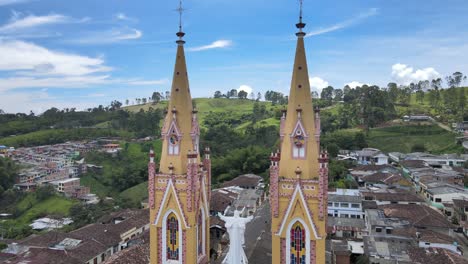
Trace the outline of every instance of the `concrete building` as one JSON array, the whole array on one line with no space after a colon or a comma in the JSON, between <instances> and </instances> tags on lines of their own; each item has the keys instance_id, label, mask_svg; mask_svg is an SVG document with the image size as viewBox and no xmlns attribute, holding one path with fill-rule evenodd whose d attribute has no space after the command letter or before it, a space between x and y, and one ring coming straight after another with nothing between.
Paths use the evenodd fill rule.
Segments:
<instances>
[{"instance_id":1,"label":"concrete building","mask_svg":"<svg viewBox=\"0 0 468 264\"><path fill-rule=\"evenodd\" d=\"M357 189L356 192L337 192L328 194L328 216L346 218L364 218L364 214L362 206L362 198Z\"/></svg>"},{"instance_id":2,"label":"concrete building","mask_svg":"<svg viewBox=\"0 0 468 264\"><path fill-rule=\"evenodd\" d=\"M365 165L383 165L388 164L388 156L386 155L381 151L377 149L373 148L364 148L364 149L357 151L351 153L351 156L355 157L358 164Z\"/></svg>"}]
</instances>

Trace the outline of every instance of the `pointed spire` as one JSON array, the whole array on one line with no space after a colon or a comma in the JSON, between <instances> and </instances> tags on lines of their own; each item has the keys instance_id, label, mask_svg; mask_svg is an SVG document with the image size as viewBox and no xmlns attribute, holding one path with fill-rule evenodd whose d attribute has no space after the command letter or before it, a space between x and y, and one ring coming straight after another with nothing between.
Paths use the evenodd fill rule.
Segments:
<instances>
[{"instance_id":1,"label":"pointed spire","mask_svg":"<svg viewBox=\"0 0 468 264\"><path fill-rule=\"evenodd\" d=\"M302 19L302 0L300 0L300 7L299 22L295 25L300 31L296 33L297 41L293 72L288 103L287 112L282 129L284 136L281 146L280 175L289 178L294 179L297 175L295 171L297 167L301 167L301 179L311 178L318 173L318 146L315 137L315 115L311 95L304 39L306 33L301 30L306 26ZM295 156L292 151L299 153Z\"/></svg>"},{"instance_id":2,"label":"pointed spire","mask_svg":"<svg viewBox=\"0 0 468 264\"><path fill-rule=\"evenodd\" d=\"M188 162L187 155L188 151L194 149L191 134L193 122L193 114L192 99L190 93L188 75L185 57L184 46L185 41L181 38L186 34L182 30L182 15L183 9L181 0L177 10L179 13L179 32L176 33L179 38L176 42L177 44L177 50L170 99L168 105L169 110L165 119L162 134L164 139L160 165L160 172L167 172L171 163L172 171L176 174L182 174L187 172L186 166ZM177 145L174 151L176 155L168 151L169 146L173 145ZM172 136L172 143L170 142Z\"/></svg>"}]
</instances>

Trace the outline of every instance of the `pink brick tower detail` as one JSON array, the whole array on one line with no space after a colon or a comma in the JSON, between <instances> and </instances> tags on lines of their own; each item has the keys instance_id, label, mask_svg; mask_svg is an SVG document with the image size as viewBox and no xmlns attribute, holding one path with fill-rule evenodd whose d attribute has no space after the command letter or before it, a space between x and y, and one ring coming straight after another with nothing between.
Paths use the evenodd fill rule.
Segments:
<instances>
[{"instance_id":1,"label":"pink brick tower detail","mask_svg":"<svg viewBox=\"0 0 468 264\"><path fill-rule=\"evenodd\" d=\"M318 148L317 151L320 151L320 143L321 127L320 110L320 109L318 106L314 108L315 116L315 139L317 143Z\"/></svg>"},{"instance_id":2,"label":"pink brick tower detail","mask_svg":"<svg viewBox=\"0 0 468 264\"><path fill-rule=\"evenodd\" d=\"M310 255L311 264L316 264L316 241L311 240L310 242L311 256Z\"/></svg>"},{"instance_id":3,"label":"pink brick tower detail","mask_svg":"<svg viewBox=\"0 0 468 264\"><path fill-rule=\"evenodd\" d=\"M320 220L323 220L325 215L327 214L328 194L328 162L329 160L327 151L323 151L320 153L319 160L319 165L320 163L319 172L319 216Z\"/></svg>"},{"instance_id":4,"label":"pink brick tower detail","mask_svg":"<svg viewBox=\"0 0 468 264\"><path fill-rule=\"evenodd\" d=\"M206 172L206 182L208 186L207 187L207 199L208 204L210 203L211 199L211 165L210 152L210 148L206 147L204 152L205 156L203 162L204 168Z\"/></svg>"},{"instance_id":5,"label":"pink brick tower detail","mask_svg":"<svg viewBox=\"0 0 468 264\"><path fill-rule=\"evenodd\" d=\"M281 258L281 263L286 263L286 242L284 238L283 237L280 241L281 246L280 250L281 250L280 254Z\"/></svg>"},{"instance_id":6,"label":"pink brick tower detail","mask_svg":"<svg viewBox=\"0 0 468 264\"><path fill-rule=\"evenodd\" d=\"M187 181L188 185L187 190L187 212L191 212L193 208L194 199L193 195L196 193L195 188L196 190L196 185L198 172L197 153L195 152L190 151L187 155L188 160L187 167Z\"/></svg>"},{"instance_id":7,"label":"pink brick tower detail","mask_svg":"<svg viewBox=\"0 0 468 264\"><path fill-rule=\"evenodd\" d=\"M157 251L158 259L158 263L162 263L162 228L158 227L157 229L157 233L158 241L157 240L158 246Z\"/></svg>"},{"instance_id":8,"label":"pink brick tower detail","mask_svg":"<svg viewBox=\"0 0 468 264\"><path fill-rule=\"evenodd\" d=\"M149 157L150 155L150 160L148 166L148 175L149 179L148 179L149 205L151 209L154 209L155 203L155 168L154 157L155 155L153 149L151 149L150 152Z\"/></svg>"},{"instance_id":9,"label":"pink brick tower detail","mask_svg":"<svg viewBox=\"0 0 468 264\"><path fill-rule=\"evenodd\" d=\"M273 217L278 217L279 199L279 166L280 154L281 153L277 152L271 154L270 159L271 163L270 168L270 192L271 212Z\"/></svg>"}]
</instances>

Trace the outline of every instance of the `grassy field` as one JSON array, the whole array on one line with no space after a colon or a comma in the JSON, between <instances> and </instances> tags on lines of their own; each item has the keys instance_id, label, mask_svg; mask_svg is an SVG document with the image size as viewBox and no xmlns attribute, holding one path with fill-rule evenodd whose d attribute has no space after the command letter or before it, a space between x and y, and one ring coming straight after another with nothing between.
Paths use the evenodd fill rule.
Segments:
<instances>
[{"instance_id":1,"label":"grassy field","mask_svg":"<svg viewBox=\"0 0 468 264\"><path fill-rule=\"evenodd\" d=\"M67 216L69 215L69 211L72 205L77 202L60 196L53 196L49 198L42 201L38 201L33 193L29 193L21 202L18 203L17 208L20 211L25 211L19 217L14 220L16 224L29 224L33 220L40 217L47 215L56 215Z\"/></svg>"},{"instance_id":2,"label":"grassy field","mask_svg":"<svg viewBox=\"0 0 468 264\"><path fill-rule=\"evenodd\" d=\"M371 129L367 139L368 141L369 147L374 147L386 152L390 152L394 151L406 153L411 152L412 147L417 144L424 145L427 151L435 154L448 153L461 153L462 149L461 145L457 145L455 139L456 135L441 128L436 125L404 125L400 126L396 126Z\"/></svg>"},{"instance_id":3,"label":"grassy field","mask_svg":"<svg viewBox=\"0 0 468 264\"><path fill-rule=\"evenodd\" d=\"M140 202L148 198L148 182L143 182L124 191L120 193L120 197L123 198L129 199L133 202Z\"/></svg>"}]
</instances>

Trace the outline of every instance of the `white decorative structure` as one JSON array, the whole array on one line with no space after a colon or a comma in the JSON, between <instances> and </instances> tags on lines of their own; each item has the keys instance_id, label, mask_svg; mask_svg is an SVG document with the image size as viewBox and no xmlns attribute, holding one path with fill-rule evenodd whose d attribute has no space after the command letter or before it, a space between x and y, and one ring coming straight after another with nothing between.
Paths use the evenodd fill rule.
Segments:
<instances>
[{"instance_id":1,"label":"white decorative structure","mask_svg":"<svg viewBox=\"0 0 468 264\"><path fill-rule=\"evenodd\" d=\"M243 249L243 245L245 241L244 236L246 224L252 220L254 216L245 217L247 218L240 217L240 211L234 210L234 216L230 217L218 213L218 217L225 222L225 226L229 235L230 244L228 253L222 263L225 264L247 264L248 262L247 258Z\"/></svg>"}]
</instances>

